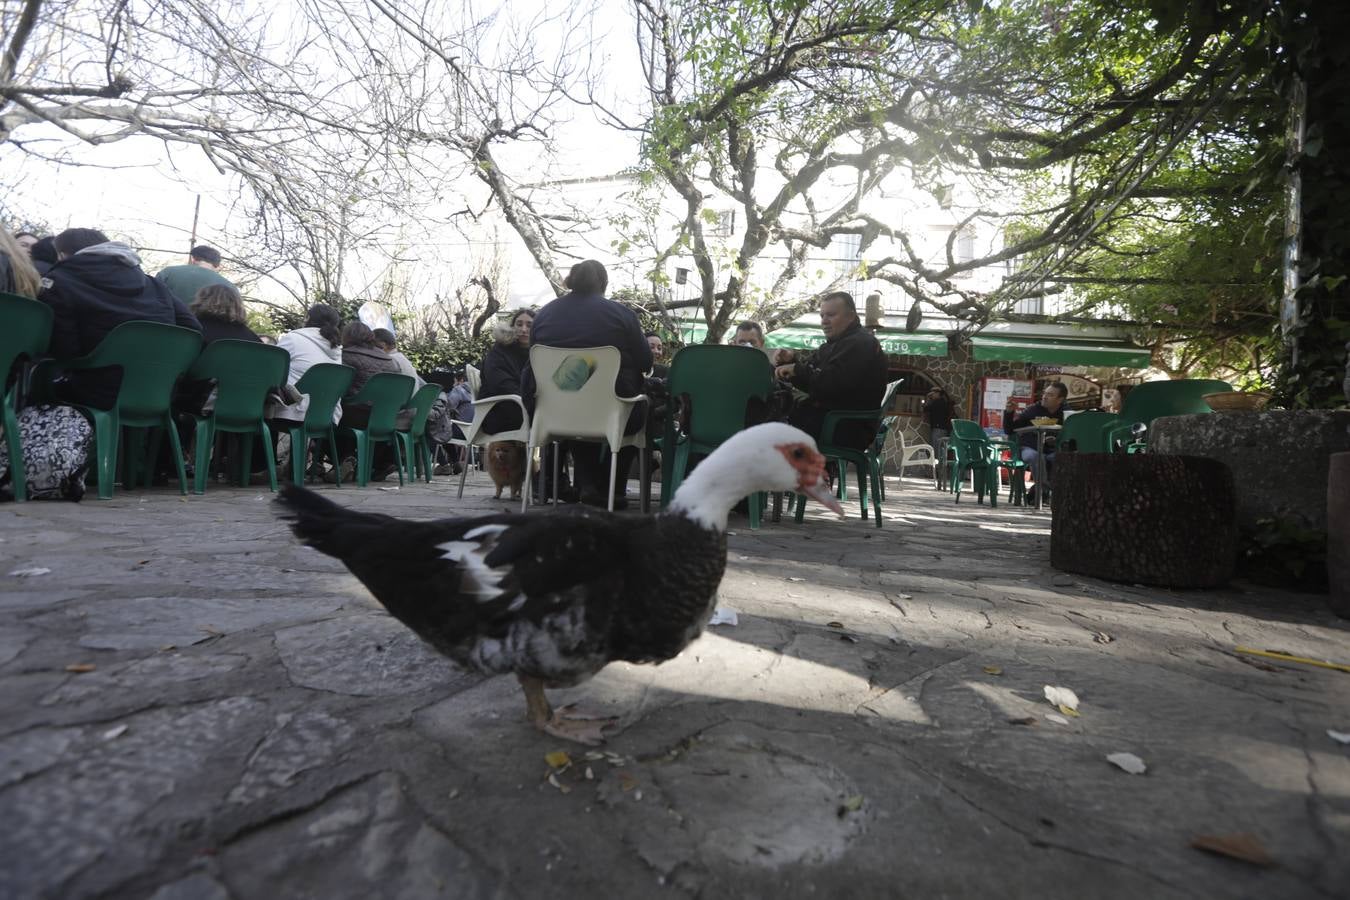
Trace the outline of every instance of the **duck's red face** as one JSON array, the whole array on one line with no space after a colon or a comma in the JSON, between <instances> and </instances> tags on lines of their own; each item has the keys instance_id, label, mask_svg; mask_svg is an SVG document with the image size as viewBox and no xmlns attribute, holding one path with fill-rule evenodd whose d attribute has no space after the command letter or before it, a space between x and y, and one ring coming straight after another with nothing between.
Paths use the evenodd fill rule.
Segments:
<instances>
[{"instance_id":1,"label":"duck's red face","mask_svg":"<svg viewBox=\"0 0 1350 900\"><path fill-rule=\"evenodd\" d=\"M842 507L829 489L824 477L824 471L826 460L816 449L806 443L787 443L775 447L798 473L797 491L808 495L841 516L845 515Z\"/></svg>"}]
</instances>

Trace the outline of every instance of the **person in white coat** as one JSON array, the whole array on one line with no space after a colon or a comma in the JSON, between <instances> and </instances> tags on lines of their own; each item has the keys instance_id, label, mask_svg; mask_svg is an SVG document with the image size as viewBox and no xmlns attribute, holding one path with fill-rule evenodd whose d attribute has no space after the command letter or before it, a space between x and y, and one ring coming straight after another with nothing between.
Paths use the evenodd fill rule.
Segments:
<instances>
[{"instance_id":1,"label":"person in white coat","mask_svg":"<svg viewBox=\"0 0 1350 900\"><path fill-rule=\"evenodd\" d=\"M276 343L290 354L290 367L287 381L292 388L312 366L322 363L342 364L339 323L340 318L336 309L325 304L317 304L309 308L304 327L283 334ZM270 417L292 421L304 421L310 398L303 394L298 402L269 410ZM335 404L332 416L335 425L340 421L342 413L341 404Z\"/></svg>"}]
</instances>

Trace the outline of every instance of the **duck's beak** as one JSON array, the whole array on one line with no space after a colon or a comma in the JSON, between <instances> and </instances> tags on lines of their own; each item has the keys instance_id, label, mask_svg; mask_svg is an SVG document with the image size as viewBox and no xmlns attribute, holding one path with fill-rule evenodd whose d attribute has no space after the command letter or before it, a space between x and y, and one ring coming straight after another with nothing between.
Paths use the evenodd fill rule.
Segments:
<instances>
[{"instance_id":1,"label":"duck's beak","mask_svg":"<svg viewBox=\"0 0 1350 900\"><path fill-rule=\"evenodd\" d=\"M804 493L831 510L841 518L846 518L846 514L838 500L830 489L826 480L821 477L816 479L811 484L801 480L798 485L798 491Z\"/></svg>"}]
</instances>

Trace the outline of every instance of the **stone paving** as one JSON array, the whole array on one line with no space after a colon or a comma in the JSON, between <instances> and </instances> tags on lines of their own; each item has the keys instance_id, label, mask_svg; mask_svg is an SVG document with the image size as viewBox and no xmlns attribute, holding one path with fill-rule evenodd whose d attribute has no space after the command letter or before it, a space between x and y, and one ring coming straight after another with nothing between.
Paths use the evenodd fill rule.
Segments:
<instances>
[{"instance_id":1,"label":"stone paving","mask_svg":"<svg viewBox=\"0 0 1350 900\"><path fill-rule=\"evenodd\" d=\"M659 667L612 665L587 685L556 695L621 714L621 725L598 756L530 730L515 680L468 676L430 652L381 610L337 562L293 543L262 490L212 486L203 498L156 490L81 503L6 505L0 520L0 898L399 898L458 897L1329 898L1350 896L1350 749L1326 733L1350 731L1350 673L1235 654L1237 644L1350 663L1350 624L1325 613L1324 599L1238 585L1223 591L1175 592L1069 577L1048 568L1049 513L954 502L919 480L891 481L884 529L819 513L754 531L735 517L721 604L738 612L739 624L714 627L679 658ZM448 479L396 489L321 488L345 504L416 518L497 510L481 474L461 502ZM1198 850L1193 839L1247 833L1270 858L1267 867ZM1059 716L1042 695L1045 685L1071 687L1081 699L1078 717ZM1143 758L1147 774L1130 775L1105 760L1121 750ZM545 755L562 749L572 762L553 774Z\"/></svg>"}]
</instances>

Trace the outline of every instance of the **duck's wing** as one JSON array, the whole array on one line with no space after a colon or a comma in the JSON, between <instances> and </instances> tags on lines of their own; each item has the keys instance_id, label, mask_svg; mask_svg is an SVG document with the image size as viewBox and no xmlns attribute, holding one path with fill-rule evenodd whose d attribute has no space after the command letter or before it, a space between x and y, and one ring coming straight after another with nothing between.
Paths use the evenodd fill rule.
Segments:
<instances>
[{"instance_id":1,"label":"duck's wing","mask_svg":"<svg viewBox=\"0 0 1350 900\"><path fill-rule=\"evenodd\" d=\"M490 635L503 634L514 621L525 619L537 622L573 604L586 603L585 618L596 623L609 617L605 601L624 594L629 560L635 557L634 535L649 532L650 520L622 519L600 511L538 516L504 514L477 518L414 522L347 509L310 492L288 488L281 499L289 508L295 532L310 545L341 560L392 614L429 640L472 632Z\"/></svg>"}]
</instances>

